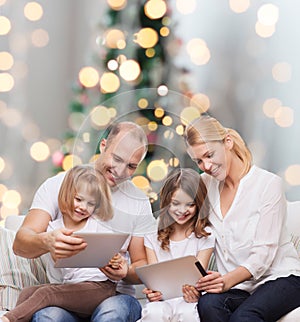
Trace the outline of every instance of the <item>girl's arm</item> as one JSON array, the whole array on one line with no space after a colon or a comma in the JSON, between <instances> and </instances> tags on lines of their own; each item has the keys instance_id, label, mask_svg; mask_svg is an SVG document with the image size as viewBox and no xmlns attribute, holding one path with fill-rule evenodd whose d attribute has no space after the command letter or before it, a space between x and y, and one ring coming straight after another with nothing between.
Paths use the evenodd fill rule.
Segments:
<instances>
[{"instance_id":1,"label":"girl's arm","mask_svg":"<svg viewBox=\"0 0 300 322\"><path fill-rule=\"evenodd\" d=\"M159 301L162 299L162 295L161 292L152 290L144 287L143 292L146 296L150 302ZM146 249L147 260L148 264L153 264L158 262L157 257L154 250L147 247L145 247Z\"/></svg>"}]
</instances>

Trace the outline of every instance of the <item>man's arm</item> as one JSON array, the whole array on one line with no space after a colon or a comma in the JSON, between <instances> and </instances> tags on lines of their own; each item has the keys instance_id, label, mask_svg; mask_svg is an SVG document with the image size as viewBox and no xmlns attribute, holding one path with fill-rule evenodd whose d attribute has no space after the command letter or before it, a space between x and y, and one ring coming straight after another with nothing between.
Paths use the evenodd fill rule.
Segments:
<instances>
[{"instance_id":1,"label":"man's arm","mask_svg":"<svg viewBox=\"0 0 300 322\"><path fill-rule=\"evenodd\" d=\"M50 214L43 210L39 209L31 209L25 217L24 221L17 233L14 241L13 248L14 253L17 255L28 258L35 258L40 256L45 253L50 252L53 259L68 257L74 255L86 247L86 243L84 243L79 239L74 237L70 237L72 230L64 229L64 228L47 232L47 228L51 218Z\"/></svg>"}]
</instances>

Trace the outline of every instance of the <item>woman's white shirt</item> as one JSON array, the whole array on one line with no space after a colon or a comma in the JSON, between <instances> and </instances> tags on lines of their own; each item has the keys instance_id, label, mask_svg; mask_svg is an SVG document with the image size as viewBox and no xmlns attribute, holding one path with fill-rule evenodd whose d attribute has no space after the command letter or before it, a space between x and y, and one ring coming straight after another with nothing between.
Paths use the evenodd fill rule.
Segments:
<instances>
[{"instance_id":1,"label":"woman's white shirt","mask_svg":"<svg viewBox=\"0 0 300 322\"><path fill-rule=\"evenodd\" d=\"M219 271L222 275L233 270L239 266L243 266L254 276L249 280L239 284L235 287L251 292L259 285L269 280L287 276L291 274L300 275L300 261L286 228L286 201L280 177L253 165L249 172L241 180L232 205L223 218L220 205L220 195L221 183L207 174L201 174L207 188L212 208L209 217L216 240L216 261Z\"/></svg>"}]
</instances>

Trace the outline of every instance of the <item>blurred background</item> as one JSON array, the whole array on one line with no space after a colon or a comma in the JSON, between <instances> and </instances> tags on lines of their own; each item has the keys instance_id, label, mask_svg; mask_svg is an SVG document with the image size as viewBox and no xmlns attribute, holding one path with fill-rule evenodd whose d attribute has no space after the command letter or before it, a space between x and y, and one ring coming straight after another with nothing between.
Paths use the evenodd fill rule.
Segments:
<instances>
[{"instance_id":1,"label":"blurred background","mask_svg":"<svg viewBox=\"0 0 300 322\"><path fill-rule=\"evenodd\" d=\"M293 0L278 1L242 0L219 1L215 0L151 0L145 1L127 0L54 0L50 1L0 0L0 214L2 219L9 215L26 213L36 190L45 179L76 164L92 161L97 157L99 139L113 121L130 120L142 124L150 142L149 153L132 180L135 184L146 192L155 208L159 189L168 172L176 166L195 167L185 152L182 136L186 123L203 113L208 113L218 119L225 127L233 127L242 135L252 152L256 164L283 177L287 200L300 200L300 99L299 93L300 75L300 6Z\"/></svg>"}]
</instances>

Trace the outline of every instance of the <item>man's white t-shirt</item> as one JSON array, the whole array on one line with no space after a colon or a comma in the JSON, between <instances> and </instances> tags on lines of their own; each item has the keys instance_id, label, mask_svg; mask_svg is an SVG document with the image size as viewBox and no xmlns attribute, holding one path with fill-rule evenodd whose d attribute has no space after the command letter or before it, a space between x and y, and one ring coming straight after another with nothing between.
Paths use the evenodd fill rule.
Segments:
<instances>
[{"instance_id":1,"label":"man's white t-shirt","mask_svg":"<svg viewBox=\"0 0 300 322\"><path fill-rule=\"evenodd\" d=\"M116 232L128 233L133 236L138 236L143 237L146 233L150 233L156 230L155 220L152 214L151 206L148 197L131 182L128 180L111 189L112 203L114 211L114 218L107 222L101 222L109 229ZM50 214L52 221L62 217L61 213L58 206L58 196L60 188L66 172L62 172L48 179L40 186L35 195L30 209L40 209L45 211ZM120 280L117 287L117 292L134 295L134 287Z\"/></svg>"}]
</instances>

